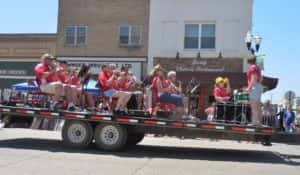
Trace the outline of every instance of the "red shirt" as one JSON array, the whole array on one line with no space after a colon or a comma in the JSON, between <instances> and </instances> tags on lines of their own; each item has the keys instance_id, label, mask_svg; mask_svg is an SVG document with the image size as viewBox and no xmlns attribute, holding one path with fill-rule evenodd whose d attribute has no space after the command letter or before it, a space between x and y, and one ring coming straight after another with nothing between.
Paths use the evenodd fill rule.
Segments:
<instances>
[{"instance_id":1,"label":"red shirt","mask_svg":"<svg viewBox=\"0 0 300 175\"><path fill-rule=\"evenodd\" d=\"M59 81L65 84L69 83L67 81L67 76L65 74L59 73L58 72L58 76L57 76Z\"/></svg>"},{"instance_id":2,"label":"red shirt","mask_svg":"<svg viewBox=\"0 0 300 175\"><path fill-rule=\"evenodd\" d=\"M50 71L49 66L43 63L38 63L40 64L36 65L35 69L33 70L35 70L35 74L38 85L40 86L42 82L43 74L45 72L46 72ZM46 79L45 79L47 83L55 82L56 80L56 78L55 73L50 74Z\"/></svg>"},{"instance_id":3,"label":"red shirt","mask_svg":"<svg viewBox=\"0 0 300 175\"><path fill-rule=\"evenodd\" d=\"M112 75L102 72L100 72L98 76L98 80L100 83L101 89L104 91L112 89L116 89L116 83L114 79L113 82L109 85L106 84L108 80L109 80Z\"/></svg>"},{"instance_id":4,"label":"red shirt","mask_svg":"<svg viewBox=\"0 0 300 175\"><path fill-rule=\"evenodd\" d=\"M162 81L162 87L165 88L169 87L170 85L170 84L169 80L166 79Z\"/></svg>"},{"instance_id":5,"label":"red shirt","mask_svg":"<svg viewBox=\"0 0 300 175\"><path fill-rule=\"evenodd\" d=\"M169 82L167 79L163 80L163 79L157 76L155 77L154 77L152 81L152 85L153 93L155 97L158 97L158 92L157 81L160 80L161 80L162 84L162 88L166 88L169 87L170 83Z\"/></svg>"},{"instance_id":6,"label":"red shirt","mask_svg":"<svg viewBox=\"0 0 300 175\"><path fill-rule=\"evenodd\" d=\"M70 79L70 84L73 85L78 85L78 79L76 75L72 75Z\"/></svg>"},{"instance_id":7,"label":"red shirt","mask_svg":"<svg viewBox=\"0 0 300 175\"><path fill-rule=\"evenodd\" d=\"M255 65L251 65L247 73L248 85L250 84L252 75L257 75L257 79L259 83L260 82L262 81L262 77L261 68L260 70L259 66Z\"/></svg>"},{"instance_id":8,"label":"red shirt","mask_svg":"<svg viewBox=\"0 0 300 175\"><path fill-rule=\"evenodd\" d=\"M215 99L217 97L227 97L227 90L225 88L221 88L216 86L214 90L214 95Z\"/></svg>"},{"instance_id":9,"label":"red shirt","mask_svg":"<svg viewBox=\"0 0 300 175\"><path fill-rule=\"evenodd\" d=\"M127 79L125 80L120 83L118 83L118 88L121 92L122 91L128 92L129 91L129 87L127 87L129 82L131 82Z\"/></svg>"}]
</instances>

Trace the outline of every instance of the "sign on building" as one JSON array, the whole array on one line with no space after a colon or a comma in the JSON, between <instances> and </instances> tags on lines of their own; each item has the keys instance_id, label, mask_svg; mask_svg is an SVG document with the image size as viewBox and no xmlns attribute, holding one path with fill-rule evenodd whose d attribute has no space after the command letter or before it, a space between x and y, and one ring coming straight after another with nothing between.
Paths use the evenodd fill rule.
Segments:
<instances>
[{"instance_id":1,"label":"sign on building","mask_svg":"<svg viewBox=\"0 0 300 175\"><path fill-rule=\"evenodd\" d=\"M104 64L107 64L112 63L116 64L117 68L120 69L123 65L129 67L130 69L137 78L141 79L143 74L143 70L142 69L143 65L142 64L147 61L146 58L80 58L64 57L60 57L59 60L64 60L68 61L69 65L72 67L78 67L78 68L84 63L86 63L90 65L91 67L91 73L95 75L98 75L101 70L101 66Z\"/></svg>"},{"instance_id":2,"label":"sign on building","mask_svg":"<svg viewBox=\"0 0 300 175\"><path fill-rule=\"evenodd\" d=\"M37 59L9 59L5 60L0 60L0 89L10 88L12 86L11 85L19 83L26 82L27 80L34 79L34 69L35 65L40 61Z\"/></svg>"}]
</instances>

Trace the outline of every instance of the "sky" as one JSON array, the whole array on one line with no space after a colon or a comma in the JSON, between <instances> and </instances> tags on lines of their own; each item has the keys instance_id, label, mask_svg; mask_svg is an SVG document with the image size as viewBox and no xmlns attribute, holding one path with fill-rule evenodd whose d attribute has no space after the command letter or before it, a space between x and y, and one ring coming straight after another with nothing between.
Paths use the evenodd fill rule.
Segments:
<instances>
[{"instance_id":1,"label":"sky","mask_svg":"<svg viewBox=\"0 0 300 175\"><path fill-rule=\"evenodd\" d=\"M273 102L278 103L286 91L289 90L295 91L296 95L300 96L300 48L298 44L300 44L300 0L255 0L253 15L253 33L259 33L263 38L261 46L261 50L259 54L265 54L265 68L264 75L279 78L279 84L276 89L268 93L264 94L263 100L272 98Z\"/></svg>"},{"instance_id":2,"label":"sky","mask_svg":"<svg viewBox=\"0 0 300 175\"><path fill-rule=\"evenodd\" d=\"M299 74L300 64L300 12L300 0L254 0L253 23L253 33L259 33L263 39L260 54L266 55L265 60L265 68L264 75L279 78L279 85L276 89L263 95L263 100L270 99L275 103L279 103L284 93L289 90L293 91L300 97L300 78ZM0 28L0 33L55 33L57 30L57 22L58 0L29 0L23 1L17 0L1 1L0 10L0 19L1 23Z\"/></svg>"}]
</instances>

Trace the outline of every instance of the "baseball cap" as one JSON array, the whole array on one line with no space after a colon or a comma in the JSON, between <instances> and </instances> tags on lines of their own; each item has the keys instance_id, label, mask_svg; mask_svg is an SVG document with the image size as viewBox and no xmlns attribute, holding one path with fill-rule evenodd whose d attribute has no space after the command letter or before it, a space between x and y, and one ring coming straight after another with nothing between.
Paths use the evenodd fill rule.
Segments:
<instances>
[{"instance_id":1,"label":"baseball cap","mask_svg":"<svg viewBox=\"0 0 300 175\"><path fill-rule=\"evenodd\" d=\"M52 60L56 59L54 56L48 53L46 53L42 55L42 58L47 59L52 59Z\"/></svg>"},{"instance_id":2,"label":"baseball cap","mask_svg":"<svg viewBox=\"0 0 300 175\"><path fill-rule=\"evenodd\" d=\"M224 79L221 77L217 77L215 81L215 82L217 85L221 83L224 83Z\"/></svg>"}]
</instances>

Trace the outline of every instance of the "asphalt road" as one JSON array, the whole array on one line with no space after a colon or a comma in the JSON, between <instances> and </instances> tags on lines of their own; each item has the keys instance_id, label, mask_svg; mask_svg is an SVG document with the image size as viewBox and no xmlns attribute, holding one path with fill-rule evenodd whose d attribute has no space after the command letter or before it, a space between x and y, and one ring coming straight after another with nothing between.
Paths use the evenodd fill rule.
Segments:
<instances>
[{"instance_id":1,"label":"asphalt road","mask_svg":"<svg viewBox=\"0 0 300 175\"><path fill-rule=\"evenodd\" d=\"M280 144L275 144L271 147L264 147L258 144L248 143L240 143L229 141L210 141L205 139L195 140L181 140L173 138L158 138L148 137L137 147L121 152L110 153L97 150L93 145L86 150L74 150L66 148L60 142L60 134L56 132L38 131L15 129L0 129L0 175L106 175L132 175L136 174L145 175L159 174L181 175L198 174L221 175L225 174L232 175L269 175L300 175L300 146Z\"/></svg>"}]
</instances>

